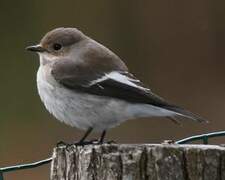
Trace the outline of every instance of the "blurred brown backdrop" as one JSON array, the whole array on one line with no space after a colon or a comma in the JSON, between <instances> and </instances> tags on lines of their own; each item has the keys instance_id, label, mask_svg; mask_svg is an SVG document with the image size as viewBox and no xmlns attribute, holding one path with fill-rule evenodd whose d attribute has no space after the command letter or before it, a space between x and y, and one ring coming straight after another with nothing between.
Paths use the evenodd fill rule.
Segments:
<instances>
[{"instance_id":1,"label":"blurred brown backdrop","mask_svg":"<svg viewBox=\"0 0 225 180\"><path fill-rule=\"evenodd\" d=\"M51 155L52 149L58 141L62 140L70 142L79 139L83 132L65 125L55 120L45 109L38 96L36 88L36 72L39 64L38 57L23 50L26 46L38 42L46 32L56 27L67 26L77 27L93 38L107 46L120 56L127 64L132 72L144 82L150 86L153 91L170 101L183 106L211 121L211 124L200 124L190 121L185 121L181 127L176 125L165 119L149 119L129 121L108 132L108 139L113 139L120 143L159 143L166 139L179 139L190 135L225 129L225 123L225 58L225 20L224 1L191 0L187 1L173 0L146 1L114 0L100 0L96 1L78 0L68 1L36 0L6 1L0 0L0 20L1 24L0 33L0 50L1 54L0 65L1 90L0 97L1 101L0 122L0 167L20 163L38 160ZM5 180L49 179L49 165L36 169L7 174ZM213 143L224 143L225 138L211 141Z\"/></svg>"}]
</instances>

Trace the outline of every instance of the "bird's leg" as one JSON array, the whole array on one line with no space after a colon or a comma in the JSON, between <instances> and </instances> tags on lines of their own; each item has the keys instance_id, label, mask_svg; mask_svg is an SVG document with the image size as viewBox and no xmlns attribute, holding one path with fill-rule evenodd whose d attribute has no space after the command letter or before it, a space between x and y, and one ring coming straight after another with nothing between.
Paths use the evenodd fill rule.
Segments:
<instances>
[{"instance_id":1,"label":"bird's leg","mask_svg":"<svg viewBox=\"0 0 225 180\"><path fill-rule=\"evenodd\" d=\"M85 133L83 137L77 142L73 143L75 145L79 146L80 145L86 145L91 144L94 142L92 141L85 141L85 140L89 134L90 134L93 129L94 128L89 128ZM61 141L57 143L57 147L64 146L70 147L69 146L73 144L63 142L64 141Z\"/></svg>"},{"instance_id":2,"label":"bird's leg","mask_svg":"<svg viewBox=\"0 0 225 180\"><path fill-rule=\"evenodd\" d=\"M93 129L91 126L85 133L83 137L81 138L79 142L81 143L84 142L87 137L91 132Z\"/></svg>"},{"instance_id":3,"label":"bird's leg","mask_svg":"<svg viewBox=\"0 0 225 180\"><path fill-rule=\"evenodd\" d=\"M106 133L106 131L105 129L102 133L100 138L98 142L99 144L103 144Z\"/></svg>"},{"instance_id":4,"label":"bird's leg","mask_svg":"<svg viewBox=\"0 0 225 180\"><path fill-rule=\"evenodd\" d=\"M85 141L85 140L89 134L90 134L93 129L91 126L85 133L83 137L77 142L73 143L76 145L85 145L92 144L92 141Z\"/></svg>"},{"instance_id":5,"label":"bird's leg","mask_svg":"<svg viewBox=\"0 0 225 180\"><path fill-rule=\"evenodd\" d=\"M106 133L106 131L105 129L102 133L100 138L97 143L99 144L103 144L104 142L105 137ZM108 144L117 143L115 141L112 140L110 141L105 142Z\"/></svg>"}]
</instances>

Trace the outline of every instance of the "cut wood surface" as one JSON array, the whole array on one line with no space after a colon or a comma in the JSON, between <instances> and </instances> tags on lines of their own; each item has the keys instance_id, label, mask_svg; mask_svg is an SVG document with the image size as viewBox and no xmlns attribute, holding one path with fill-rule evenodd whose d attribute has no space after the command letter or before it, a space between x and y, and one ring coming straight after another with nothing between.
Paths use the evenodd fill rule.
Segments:
<instances>
[{"instance_id":1,"label":"cut wood surface","mask_svg":"<svg viewBox=\"0 0 225 180\"><path fill-rule=\"evenodd\" d=\"M51 180L225 180L225 148L220 146L208 145L174 145L152 144L144 144L140 145L132 144L113 144L109 145L90 145L82 147L71 146L67 147L63 146L55 148L53 154L53 159L51 167Z\"/></svg>"}]
</instances>

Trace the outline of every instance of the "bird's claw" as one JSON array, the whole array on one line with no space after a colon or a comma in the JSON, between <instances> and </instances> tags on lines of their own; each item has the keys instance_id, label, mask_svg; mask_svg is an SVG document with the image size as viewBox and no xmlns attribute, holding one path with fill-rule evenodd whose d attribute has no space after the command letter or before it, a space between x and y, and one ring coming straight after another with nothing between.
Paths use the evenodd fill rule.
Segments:
<instances>
[{"instance_id":1,"label":"bird's claw","mask_svg":"<svg viewBox=\"0 0 225 180\"><path fill-rule=\"evenodd\" d=\"M117 144L117 142L113 140L111 140L104 143L108 144Z\"/></svg>"},{"instance_id":2,"label":"bird's claw","mask_svg":"<svg viewBox=\"0 0 225 180\"><path fill-rule=\"evenodd\" d=\"M105 142L103 140L103 142L99 140L96 139L92 139L94 140L79 142L81 141L73 143L73 145L78 146L92 145L96 145L109 144L115 144L116 142L112 140Z\"/></svg>"},{"instance_id":3,"label":"bird's claw","mask_svg":"<svg viewBox=\"0 0 225 180\"><path fill-rule=\"evenodd\" d=\"M88 145L97 144L95 143L99 141L95 139L94 140L86 141L80 141L73 143L73 145L78 146L83 146Z\"/></svg>"},{"instance_id":4,"label":"bird's claw","mask_svg":"<svg viewBox=\"0 0 225 180\"><path fill-rule=\"evenodd\" d=\"M117 143L113 140L103 142L97 139L92 139L94 140L86 141L80 141L72 143L67 143L63 141L59 141L56 146L57 147L67 146L66 147L67 150L71 145L79 146L92 145L96 145L109 144L113 144Z\"/></svg>"}]
</instances>

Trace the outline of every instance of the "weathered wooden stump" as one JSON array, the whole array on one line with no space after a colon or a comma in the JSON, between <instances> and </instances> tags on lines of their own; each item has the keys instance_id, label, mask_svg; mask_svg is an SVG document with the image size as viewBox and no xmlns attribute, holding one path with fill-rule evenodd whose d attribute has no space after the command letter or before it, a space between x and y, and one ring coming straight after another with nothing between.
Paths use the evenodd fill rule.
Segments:
<instances>
[{"instance_id":1,"label":"weathered wooden stump","mask_svg":"<svg viewBox=\"0 0 225 180\"><path fill-rule=\"evenodd\" d=\"M162 145L154 144L132 145L127 145L113 144L111 145L92 145L81 147L72 146L68 147L59 147L54 149L53 158L51 169L51 180L225 180L225 147L206 145Z\"/></svg>"}]
</instances>

